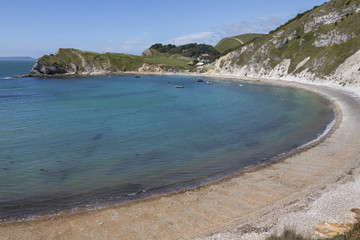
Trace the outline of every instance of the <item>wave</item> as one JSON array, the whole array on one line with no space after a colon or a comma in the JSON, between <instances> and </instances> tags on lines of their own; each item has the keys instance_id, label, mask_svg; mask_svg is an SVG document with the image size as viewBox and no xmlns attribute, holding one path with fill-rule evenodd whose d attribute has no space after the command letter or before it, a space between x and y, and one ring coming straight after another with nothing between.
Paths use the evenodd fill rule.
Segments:
<instances>
[{"instance_id":1,"label":"wave","mask_svg":"<svg viewBox=\"0 0 360 240\"><path fill-rule=\"evenodd\" d=\"M328 124L327 125L325 129L322 133L318 134L317 138L314 139L308 142L297 148L297 149L301 149L310 145L316 142L328 134L331 130L335 124L336 122L337 117L337 113L334 109L334 119Z\"/></svg>"},{"instance_id":2,"label":"wave","mask_svg":"<svg viewBox=\"0 0 360 240\"><path fill-rule=\"evenodd\" d=\"M12 77L0 77L1 80L5 80L12 79Z\"/></svg>"}]
</instances>

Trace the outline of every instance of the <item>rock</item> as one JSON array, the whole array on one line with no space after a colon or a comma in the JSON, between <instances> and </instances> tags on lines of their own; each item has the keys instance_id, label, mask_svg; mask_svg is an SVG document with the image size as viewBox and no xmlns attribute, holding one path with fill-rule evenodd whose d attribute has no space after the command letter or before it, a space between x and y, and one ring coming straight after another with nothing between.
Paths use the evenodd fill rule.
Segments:
<instances>
[{"instance_id":1,"label":"rock","mask_svg":"<svg viewBox=\"0 0 360 240\"><path fill-rule=\"evenodd\" d=\"M350 231L351 227L347 225L342 225L331 223L329 223L325 222L325 223L320 225L316 225L314 228L315 232L316 232L327 237L333 237L346 232Z\"/></svg>"},{"instance_id":2,"label":"rock","mask_svg":"<svg viewBox=\"0 0 360 240\"><path fill-rule=\"evenodd\" d=\"M148 50L143 51L140 56L144 57L144 56L148 57L152 57L153 55L152 51L150 49L146 49Z\"/></svg>"},{"instance_id":3,"label":"rock","mask_svg":"<svg viewBox=\"0 0 360 240\"><path fill-rule=\"evenodd\" d=\"M325 47L329 46L338 45L345 43L351 39L356 38L356 34L354 33L342 33L339 31L335 29L325 34L321 34L315 41L313 44L314 46L319 47Z\"/></svg>"},{"instance_id":4,"label":"rock","mask_svg":"<svg viewBox=\"0 0 360 240\"><path fill-rule=\"evenodd\" d=\"M276 48L280 48L286 45L289 41L287 37L286 38L281 41L281 42L277 44Z\"/></svg>"},{"instance_id":5,"label":"rock","mask_svg":"<svg viewBox=\"0 0 360 240\"><path fill-rule=\"evenodd\" d=\"M357 218L360 218L360 209L356 208L354 208L350 210L352 211L350 212L354 212L356 214Z\"/></svg>"}]
</instances>

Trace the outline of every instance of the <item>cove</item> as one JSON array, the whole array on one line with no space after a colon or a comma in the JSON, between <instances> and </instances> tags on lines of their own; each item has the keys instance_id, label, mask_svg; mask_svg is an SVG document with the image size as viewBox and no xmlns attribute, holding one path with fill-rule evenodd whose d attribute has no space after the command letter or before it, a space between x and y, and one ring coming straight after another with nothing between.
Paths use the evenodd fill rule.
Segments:
<instances>
[{"instance_id":1,"label":"cove","mask_svg":"<svg viewBox=\"0 0 360 240\"><path fill-rule=\"evenodd\" d=\"M204 78L204 82L198 82L196 77L176 76L113 76L69 79L2 79L0 97L0 218L12 219L50 214L78 208L96 208L155 194L199 186L253 166L266 162L300 147L317 138L326 131L334 119L333 107L330 101L320 96L301 89L247 82L225 81ZM207 80L215 84L206 84ZM185 86L180 89L174 86Z\"/></svg>"}]
</instances>

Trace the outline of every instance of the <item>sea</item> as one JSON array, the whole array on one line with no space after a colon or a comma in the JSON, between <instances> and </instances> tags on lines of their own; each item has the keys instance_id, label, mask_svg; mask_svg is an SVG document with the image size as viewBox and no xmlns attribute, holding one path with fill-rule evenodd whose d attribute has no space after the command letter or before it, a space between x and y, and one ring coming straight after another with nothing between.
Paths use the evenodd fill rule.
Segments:
<instances>
[{"instance_id":1,"label":"sea","mask_svg":"<svg viewBox=\"0 0 360 240\"><path fill-rule=\"evenodd\" d=\"M150 196L192 188L212 182L251 167L268 162L302 147L323 135L334 122L335 115L332 103L323 97L302 89L251 82L203 78L203 82L198 82L199 78L190 76L109 76L70 78L12 78L13 75L27 74L35 63L30 61L0 61L0 220L14 220L75 211L79 209L96 209ZM180 85L185 88L175 88Z\"/></svg>"}]
</instances>

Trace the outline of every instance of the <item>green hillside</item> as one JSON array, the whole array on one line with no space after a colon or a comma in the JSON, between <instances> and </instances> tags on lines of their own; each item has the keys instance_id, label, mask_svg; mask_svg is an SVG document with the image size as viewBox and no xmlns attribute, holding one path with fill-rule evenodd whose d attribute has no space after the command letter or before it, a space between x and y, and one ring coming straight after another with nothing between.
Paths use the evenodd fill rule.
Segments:
<instances>
[{"instance_id":1,"label":"green hillside","mask_svg":"<svg viewBox=\"0 0 360 240\"><path fill-rule=\"evenodd\" d=\"M222 53L231 51L247 43L252 41L257 38L261 37L265 34L248 33L250 34L244 34L231 37L228 37L221 40L219 42L215 47L215 49Z\"/></svg>"},{"instance_id":2,"label":"green hillside","mask_svg":"<svg viewBox=\"0 0 360 240\"><path fill-rule=\"evenodd\" d=\"M89 71L93 69L100 69L108 71L134 71L138 68L143 64L143 60L141 57L127 54L107 53L99 53L87 51L83 51L75 49L68 49L60 48L56 54L45 55L37 60L39 69L34 69L43 73L50 74L62 74L71 72L76 73L85 72ZM47 70L42 71L41 67Z\"/></svg>"},{"instance_id":3,"label":"green hillside","mask_svg":"<svg viewBox=\"0 0 360 240\"><path fill-rule=\"evenodd\" d=\"M360 39L356 37L360 30L360 15L357 11L358 0L334 0L319 6L314 7L311 11L307 11L290 20L265 37L255 40L252 51L248 51L236 63L240 65L247 64L254 59L258 62L263 62L269 58L268 65L264 67L273 68L284 59L291 59L291 63L289 68L289 72L295 71L299 72L307 68L318 75L329 75L342 63L349 57L359 50L360 44ZM311 58L304 65L296 69L296 66L307 57ZM258 51L262 47L266 49L266 55Z\"/></svg>"},{"instance_id":4,"label":"green hillside","mask_svg":"<svg viewBox=\"0 0 360 240\"><path fill-rule=\"evenodd\" d=\"M152 64L156 64L157 65L165 70L170 69L168 68L177 69L186 69L190 70L194 67L188 64L194 60L190 57L188 57L178 54L162 53L154 49L149 49L145 50L141 56L143 59L144 63Z\"/></svg>"},{"instance_id":5,"label":"green hillside","mask_svg":"<svg viewBox=\"0 0 360 240\"><path fill-rule=\"evenodd\" d=\"M257 38L264 36L266 34L254 33L247 33L249 34L244 34L232 37L238 39L244 43L245 44L252 41Z\"/></svg>"},{"instance_id":6,"label":"green hillside","mask_svg":"<svg viewBox=\"0 0 360 240\"><path fill-rule=\"evenodd\" d=\"M297 16L268 34L252 40L245 48L239 47L234 50L234 54L222 59L215 66L215 71L220 72L226 70L230 74L234 72L239 76L248 76L248 75L260 77L264 76L274 78L289 77L304 78L314 80L323 80L335 82L341 85L352 84L356 84L359 82L358 77L359 67L358 56L354 55L360 50L360 0L332 0L305 12L297 14ZM226 49L219 42L221 49ZM348 60L347 65L342 65Z\"/></svg>"}]
</instances>

